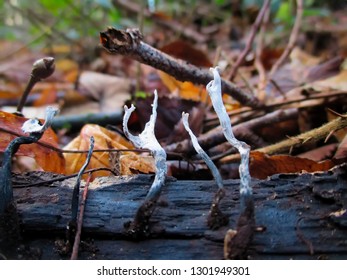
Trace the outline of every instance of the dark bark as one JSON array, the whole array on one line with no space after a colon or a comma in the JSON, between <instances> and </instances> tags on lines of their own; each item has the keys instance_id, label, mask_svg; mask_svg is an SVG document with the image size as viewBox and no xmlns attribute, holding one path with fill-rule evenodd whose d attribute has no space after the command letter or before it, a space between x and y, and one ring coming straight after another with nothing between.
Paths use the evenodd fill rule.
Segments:
<instances>
[{"instance_id":1,"label":"dark bark","mask_svg":"<svg viewBox=\"0 0 347 280\"><path fill-rule=\"evenodd\" d=\"M230 228L241 231L244 224L252 225L246 216L246 223L241 223L239 208L239 180L225 180L226 195L220 203L220 209L229 218L229 226L212 231L208 228L207 219L213 198L217 188L213 181L182 181L168 180L151 219L148 239L140 242L129 242L124 225L135 218L136 211L144 199L153 179L152 176L139 175L131 177L110 177L99 178L89 186L89 192L85 212L82 239L92 238L99 250L93 257L104 259L192 259L223 259L223 242L226 232ZM245 257L258 259L305 258L347 258L346 236L347 230L347 215L343 212L347 204L347 181L346 164L331 171L312 174L277 174L266 180L252 180L256 231L253 240L247 245ZM24 236L32 246L42 246L43 258L61 258L55 253L49 253L55 246L53 242L43 238L63 237L66 225L71 216L71 203L73 180L68 180L47 186L24 188L13 188ZM87 249L79 255L83 258L89 258L91 254Z\"/></svg>"}]
</instances>

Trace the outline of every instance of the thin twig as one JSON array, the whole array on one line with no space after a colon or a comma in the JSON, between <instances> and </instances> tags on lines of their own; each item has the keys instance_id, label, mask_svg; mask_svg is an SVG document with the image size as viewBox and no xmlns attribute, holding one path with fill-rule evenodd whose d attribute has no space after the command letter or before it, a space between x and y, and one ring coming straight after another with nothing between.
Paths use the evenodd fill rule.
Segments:
<instances>
[{"instance_id":1,"label":"thin twig","mask_svg":"<svg viewBox=\"0 0 347 280\"><path fill-rule=\"evenodd\" d=\"M296 0L297 5L295 22L290 36L288 44L280 57L272 67L272 68L269 75L270 79L288 57L293 49L297 40L299 33L302 21L303 11L303 0Z\"/></svg>"},{"instance_id":2,"label":"thin twig","mask_svg":"<svg viewBox=\"0 0 347 280\"><path fill-rule=\"evenodd\" d=\"M76 260L78 257L79 246L81 237L81 233L82 229L84 212L87 196L89 184L92 177L90 172L89 175L86 181L82 197L82 200L80 206L80 210L78 219L77 224L77 229L75 238L72 252L71 256L71 260Z\"/></svg>"},{"instance_id":3,"label":"thin twig","mask_svg":"<svg viewBox=\"0 0 347 280\"><path fill-rule=\"evenodd\" d=\"M255 150L269 155L277 154L281 153L285 153L292 150L295 146L296 147L300 146L304 144L317 142L317 141L325 138L333 131L337 131L343 128L347 127L347 113L343 117L339 117L319 127L291 138L287 139L275 144ZM221 164L233 162L239 159L239 155L230 155L220 160Z\"/></svg>"},{"instance_id":4,"label":"thin twig","mask_svg":"<svg viewBox=\"0 0 347 280\"><path fill-rule=\"evenodd\" d=\"M71 221L74 223L76 222L77 218L78 207L79 195L81 179L82 175L89 163L93 152L94 144L94 138L92 135L90 138L90 145L89 152L85 161L78 174L76 183L75 184L73 191L71 209L72 213L71 217Z\"/></svg>"},{"instance_id":5,"label":"thin twig","mask_svg":"<svg viewBox=\"0 0 347 280\"><path fill-rule=\"evenodd\" d=\"M344 91L333 91L328 93L322 94L323 93L310 94L309 96L305 96L305 97L288 100L289 99L277 101L271 104L266 105L261 108L257 109L247 108L243 108L236 110L231 111L233 112L228 113L229 117L231 117L239 115L244 113L255 112L264 110L265 111L270 111L276 108L281 109L279 108L285 109L290 108L289 104L304 102L310 100L323 99L337 97L344 95L347 95L347 91L342 90ZM205 120L205 125L211 125L215 122L219 120L215 116L214 118L210 118ZM300 104L295 106L295 108L299 108L312 107L312 104L307 105L300 105Z\"/></svg>"},{"instance_id":6,"label":"thin twig","mask_svg":"<svg viewBox=\"0 0 347 280\"><path fill-rule=\"evenodd\" d=\"M261 25L259 34L257 40L257 44L255 54L255 66L258 72L259 76L258 88L258 92L257 96L260 100L264 101L266 95L265 90L267 82L267 77L265 68L262 62L261 57L263 50L264 46L265 34L267 26L270 16L270 11L269 7L266 11Z\"/></svg>"},{"instance_id":7,"label":"thin twig","mask_svg":"<svg viewBox=\"0 0 347 280\"><path fill-rule=\"evenodd\" d=\"M265 14L269 7L271 0L265 0L261 9L259 12L257 17L252 27L251 33L248 38L244 49L238 58L231 71L227 76L227 80L233 80L236 74L237 70L244 61L247 55L251 49L252 48L252 44L256 35L257 32L263 20Z\"/></svg>"},{"instance_id":8,"label":"thin twig","mask_svg":"<svg viewBox=\"0 0 347 280\"><path fill-rule=\"evenodd\" d=\"M249 130L253 130L253 129L271 125L278 122L286 120L295 118L299 111L295 108L291 108L284 110L278 110L260 117L244 122L233 127L233 129L235 136L240 138L242 136L245 129ZM225 138L222 131L222 127L218 127L205 134L199 135L198 140L202 148L206 150L219 144L225 142ZM180 142L176 143L170 145L165 148L168 153L174 151L187 154L190 154L194 152L192 145L190 140L187 139Z\"/></svg>"},{"instance_id":9,"label":"thin twig","mask_svg":"<svg viewBox=\"0 0 347 280\"><path fill-rule=\"evenodd\" d=\"M53 146L47 143L40 140L34 144L36 144L52 150L53 151L61 153L87 153L90 151L88 150L67 150L56 147ZM137 153L148 152L150 151L147 149L137 149L133 148L135 149L97 149L93 150L93 153L106 152L133 152ZM3 127L0 127L0 131L2 131L7 133L11 135L17 136L19 137L24 135L11 130L7 129Z\"/></svg>"},{"instance_id":10,"label":"thin twig","mask_svg":"<svg viewBox=\"0 0 347 280\"><path fill-rule=\"evenodd\" d=\"M127 56L142 63L146 64L163 71L181 81L189 81L193 83L201 84L205 85L213 79L213 75L206 69L202 69L183 61L172 57L150 46L142 41L142 34L137 29L133 29L125 31L110 27L105 31L100 33L100 39L104 48L112 54L119 54ZM259 100L251 94L247 94L234 84L226 80L222 80L222 92L230 95L245 106L249 106L255 108L261 106Z\"/></svg>"}]
</instances>

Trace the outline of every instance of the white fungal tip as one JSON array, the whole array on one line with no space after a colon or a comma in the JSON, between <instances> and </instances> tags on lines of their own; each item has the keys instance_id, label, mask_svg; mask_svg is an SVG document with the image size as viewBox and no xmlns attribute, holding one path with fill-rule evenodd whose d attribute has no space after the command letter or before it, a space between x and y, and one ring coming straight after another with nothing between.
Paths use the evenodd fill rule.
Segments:
<instances>
[{"instance_id":1,"label":"white fungal tip","mask_svg":"<svg viewBox=\"0 0 347 280\"><path fill-rule=\"evenodd\" d=\"M238 149L241 156L241 161L239 169L240 177L240 188L241 200L243 194L247 193L251 194L252 190L250 186L251 177L249 171L249 156L250 150L249 146L245 143L236 139L233 133L230 118L227 113L222 99L221 84L221 79L217 67L209 69L213 72L214 79L207 84L206 88L210 96L212 103L214 109L218 117L223 130L224 135L228 142L233 146Z\"/></svg>"},{"instance_id":2,"label":"white fungal tip","mask_svg":"<svg viewBox=\"0 0 347 280\"><path fill-rule=\"evenodd\" d=\"M123 120L123 130L125 134L128 138L136 147L141 148L149 149L154 156L156 168L156 174L155 179L147 195L147 199L154 199L158 198L165 180L165 178L167 171L166 160L167 156L165 151L160 144L155 135L154 131L156 120L157 113L158 95L156 89L154 92L154 98L152 106L152 113L149 120L146 124L144 130L137 136L132 135L129 131L127 126L131 113L136 109L132 104L129 110L127 106L124 106L125 112Z\"/></svg>"},{"instance_id":3,"label":"white fungal tip","mask_svg":"<svg viewBox=\"0 0 347 280\"><path fill-rule=\"evenodd\" d=\"M48 106L46 109L45 124L41 125L38 119L30 119L24 122L22 126L22 131L25 133L42 133L50 127L52 123L55 116L59 111L60 110L51 106Z\"/></svg>"}]
</instances>

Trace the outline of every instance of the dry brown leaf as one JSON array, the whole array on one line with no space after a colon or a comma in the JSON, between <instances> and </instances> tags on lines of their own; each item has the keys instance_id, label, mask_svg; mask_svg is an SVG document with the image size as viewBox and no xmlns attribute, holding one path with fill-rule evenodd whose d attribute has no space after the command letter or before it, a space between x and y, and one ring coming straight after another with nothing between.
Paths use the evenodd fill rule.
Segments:
<instances>
[{"instance_id":1,"label":"dry brown leaf","mask_svg":"<svg viewBox=\"0 0 347 280\"><path fill-rule=\"evenodd\" d=\"M347 70L343 70L338 74L337 75L324 80L318 81L311 84L311 86L314 90L318 91L335 90L347 91Z\"/></svg>"},{"instance_id":2,"label":"dry brown leaf","mask_svg":"<svg viewBox=\"0 0 347 280\"><path fill-rule=\"evenodd\" d=\"M199 67L203 67L208 68L213 66L209 59L207 55L202 51L192 46L188 43L181 40L177 40L166 45L161 48L161 52L162 51L174 57L185 61ZM190 82L182 82L177 80L173 77L159 70L159 74L164 84L169 89L171 93L177 92L181 98L190 100L206 102L208 98L207 97L207 93L204 87L197 86Z\"/></svg>"},{"instance_id":3,"label":"dry brown leaf","mask_svg":"<svg viewBox=\"0 0 347 280\"><path fill-rule=\"evenodd\" d=\"M94 136L95 141L94 150L103 149L134 149L133 145L127 140L120 135L97 125L87 124L81 130L80 135L71 141L68 145L63 148L66 150L89 150L89 142L90 136ZM153 160L148 160L147 158L132 152L122 152L122 155L119 157L120 175L127 175L137 173L152 173L155 169ZM66 169L67 174L71 174L79 172L86 159L86 153L64 153L67 168ZM110 166L110 156L109 152L94 152L88 167L88 169L101 167L114 168L114 166ZM109 171L99 171L94 173L93 174L93 178L100 176L109 176Z\"/></svg>"},{"instance_id":4,"label":"dry brown leaf","mask_svg":"<svg viewBox=\"0 0 347 280\"><path fill-rule=\"evenodd\" d=\"M295 173L304 171L309 172L324 171L328 170L334 166L334 162L327 160L321 162L317 162L307 159L286 155L279 155L269 156L261 152L253 151L251 154L250 172L252 177L260 179L265 179L269 176L276 174L283 173Z\"/></svg>"}]
</instances>

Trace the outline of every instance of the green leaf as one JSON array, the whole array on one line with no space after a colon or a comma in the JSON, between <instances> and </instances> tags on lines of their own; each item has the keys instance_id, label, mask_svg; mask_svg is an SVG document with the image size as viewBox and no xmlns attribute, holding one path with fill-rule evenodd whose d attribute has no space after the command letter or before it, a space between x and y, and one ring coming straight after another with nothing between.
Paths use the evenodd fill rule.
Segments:
<instances>
[{"instance_id":1,"label":"green leaf","mask_svg":"<svg viewBox=\"0 0 347 280\"><path fill-rule=\"evenodd\" d=\"M287 2L283 2L280 6L275 17L276 20L284 23L287 25L293 24L294 18L292 14L292 2L290 1L285 1Z\"/></svg>"}]
</instances>

